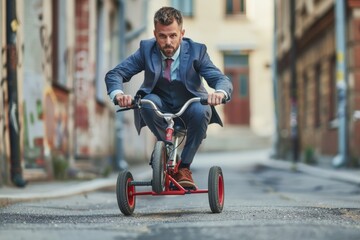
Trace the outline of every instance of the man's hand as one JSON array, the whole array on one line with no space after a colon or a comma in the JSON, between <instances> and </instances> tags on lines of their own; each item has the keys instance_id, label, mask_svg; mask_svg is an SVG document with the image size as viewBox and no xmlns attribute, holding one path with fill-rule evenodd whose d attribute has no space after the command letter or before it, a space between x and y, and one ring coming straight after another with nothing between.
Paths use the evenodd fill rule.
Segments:
<instances>
[{"instance_id":1,"label":"man's hand","mask_svg":"<svg viewBox=\"0 0 360 240\"><path fill-rule=\"evenodd\" d=\"M116 95L115 98L117 102L120 107L130 107L132 104L132 96L130 95L126 95L122 93L120 93Z\"/></svg>"},{"instance_id":2,"label":"man's hand","mask_svg":"<svg viewBox=\"0 0 360 240\"><path fill-rule=\"evenodd\" d=\"M208 96L208 104L211 105L215 106L221 104L224 98L226 97L224 93L222 92L213 92L215 93L210 93Z\"/></svg>"}]
</instances>

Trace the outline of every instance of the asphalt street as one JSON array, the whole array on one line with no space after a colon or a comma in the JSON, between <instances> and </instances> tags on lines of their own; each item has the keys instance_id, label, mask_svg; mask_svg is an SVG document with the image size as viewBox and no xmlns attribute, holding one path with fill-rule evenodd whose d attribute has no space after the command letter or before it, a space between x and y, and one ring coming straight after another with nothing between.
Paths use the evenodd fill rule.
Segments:
<instances>
[{"instance_id":1,"label":"asphalt street","mask_svg":"<svg viewBox=\"0 0 360 240\"><path fill-rule=\"evenodd\" d=\"M360 239L360 186L354 182L336 179L313 172L309 174L304 171L295 171L291 168L267 167L264 158L265 151L253 151L249 152L238 152L198 154L192 168L195 181L200 188L207 188L207 173L211 166L218 165L223 169L225 184L225 205L222 213L214 214L210 211L207 194L176 196L137 196L136 206L133 216L127 217L120 213L117 203L114 185L104 188L64 197L14 203L1 208L0 233L2 239L25 239L30 235L35 239L141 239L291 239ZM147 165L141 172L138 168L133 174L136 179L148 179L152 173Z\"/></svg>"}]
</instances>

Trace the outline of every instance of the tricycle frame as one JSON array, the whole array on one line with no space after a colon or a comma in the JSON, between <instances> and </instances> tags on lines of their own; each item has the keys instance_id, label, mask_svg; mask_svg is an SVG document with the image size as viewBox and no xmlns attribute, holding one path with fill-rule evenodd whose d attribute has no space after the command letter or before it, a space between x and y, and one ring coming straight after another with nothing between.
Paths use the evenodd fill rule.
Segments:
<instances>
[{"instance_id":1,"label":"tricycle frame","mask_svg":"<svg viewBox=\"0 0 360 240\"><path fill-rule=\"evenodd\" d=\"M149 104L159 117L163 117L168 126L166 129L166 141L157 141L152 156L151 163L153 170L153 178L149 181L134 181L131 173L127 170L120 172L117 179L116 192L118 204L119 208L124 215L131 215L135 208L136 196L149 195L155 196L176 195L195 194L208 193L208 197L211 210L214 214L222 212L224 201L224 180L222 171L220 167L216 166L211 167L208 176L208 189L200 189L197 187L190 189L185 188L178 183L173 176L177 173L181 161L178 156L179 138L184 138L186 135L186 129L174 127L174 118L179 117L192 102L200 102L207 105L207 98L201 98L197 97L187 101L177 114L168 113L161 113L153 102L149 100L137 98L134 101L133 107L122 109L118 111L140 108L145 104ZM152 186L152 191L136 191L136 186Z\"/></svg>"}]
</instances>

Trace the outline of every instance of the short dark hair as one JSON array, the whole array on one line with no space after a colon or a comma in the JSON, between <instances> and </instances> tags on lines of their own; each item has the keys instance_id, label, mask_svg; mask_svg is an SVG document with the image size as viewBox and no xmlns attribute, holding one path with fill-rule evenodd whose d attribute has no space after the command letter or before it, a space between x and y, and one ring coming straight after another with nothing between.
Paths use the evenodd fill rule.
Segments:
<instances>
[{"instance_id":1,"label":"short dark hair","mask_svg":"<svg viewBox=\"0 0 360 240\"><path fill-rule=\"evenodd\" d=\"M159 23L163 25L169 25L173 23L175 19L178 24L178 25L182 27L183 20L182 15L180 11L172 7L162 7L155 13L154 18L154 25L155 27L157 23Z\"/></svg>"}]
</instances>

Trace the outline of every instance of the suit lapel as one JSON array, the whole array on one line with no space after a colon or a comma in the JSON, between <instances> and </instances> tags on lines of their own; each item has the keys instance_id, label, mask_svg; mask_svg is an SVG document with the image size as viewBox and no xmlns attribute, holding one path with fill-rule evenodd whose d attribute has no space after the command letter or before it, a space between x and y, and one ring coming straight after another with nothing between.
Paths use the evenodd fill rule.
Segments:
<instances>
[{"instance_id":1,"label":"suit lapel","mask_svg":"<svg viewBox=\"0 0 360 240\"><path fill-rule=\"evenodd\" d=\"M154 80L153 78L152 88L152 90L155 86L161 74L162 69L160 53L158 46L157 45L154 49L154 50L151 57L152 59L152 60L155 76Z\"/></svg>"},{"instance_id":2,"label":"suit lapel","mask_svg":"<svg viewBox=\"0 0 360 240\"><path fill-rule=\"evenodd\" d=\"M180 55L180 63L179 68L180 76L180 80L184 82L185 84L186 78L186 72L189 56L188 47L188 43L184 41L183 40L181 44Z\"/></svg>"}]
</instances>

